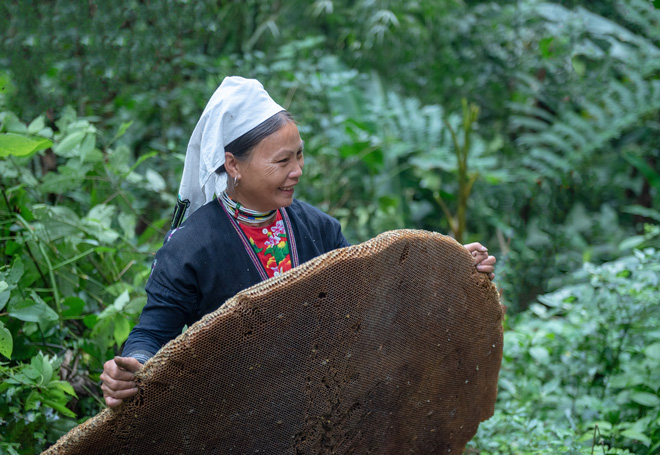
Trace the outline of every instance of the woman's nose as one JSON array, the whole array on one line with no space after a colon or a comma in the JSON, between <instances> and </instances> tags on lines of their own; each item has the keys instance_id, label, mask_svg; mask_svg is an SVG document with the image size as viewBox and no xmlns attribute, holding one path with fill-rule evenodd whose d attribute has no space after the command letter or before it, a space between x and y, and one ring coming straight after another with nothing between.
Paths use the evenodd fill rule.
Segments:
<instances>
[{"instance_id":1,"label":"woman's nose","mask_svg":"<svg viewBox=\"0 0 660 455\"><path fill-rule=\"evenodd\" d=\"M302 174L303 163L297 162L295 165L294 169L290 172L289 177L292 178L299 178Z\"/></svg>"}]
</instances>

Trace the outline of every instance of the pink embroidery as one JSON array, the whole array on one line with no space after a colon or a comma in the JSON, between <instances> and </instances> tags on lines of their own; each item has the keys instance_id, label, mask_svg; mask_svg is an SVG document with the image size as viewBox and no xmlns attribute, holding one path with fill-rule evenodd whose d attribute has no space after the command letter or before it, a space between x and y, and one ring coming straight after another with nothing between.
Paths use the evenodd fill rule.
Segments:
<instances>
[{"instance_id":1,"label":"pink embroidery","mask_svg":"<svg viewBox=\"0 0 660 455\"><path fill-rule=\"evenodd\" d=\"M274 236L278 236L283 235L281 236L286 236L286 233L283 222L282 220L278 220L275 225L271 228L271 232L272 232Z\"/></svg>"}]
</instances>

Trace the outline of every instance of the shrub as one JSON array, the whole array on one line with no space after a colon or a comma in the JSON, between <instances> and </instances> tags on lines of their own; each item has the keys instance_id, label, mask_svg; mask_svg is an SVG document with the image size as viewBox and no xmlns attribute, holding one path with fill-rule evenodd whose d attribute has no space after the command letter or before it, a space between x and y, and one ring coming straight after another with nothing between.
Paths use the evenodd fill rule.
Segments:
<instances>
[{"instance_id":1,"label":"shrub","mask_svg":"<svg viewBox=\"0 0 660 455\"><path fill-rule=\"evenodd\" d=\"M588 264L568 278L569 283L552 293L539 297L538 302L509 322L510 326L505 335L504 359L500 376L500 388L495 416L481 426L473 444L486 454L515 453L562 453L591 454L593 444L598 446L593 453L622 453L653 454L660 448L660 289L660 256L657 250L649 248L599 266Z\"/></svg>"}]
</instances>

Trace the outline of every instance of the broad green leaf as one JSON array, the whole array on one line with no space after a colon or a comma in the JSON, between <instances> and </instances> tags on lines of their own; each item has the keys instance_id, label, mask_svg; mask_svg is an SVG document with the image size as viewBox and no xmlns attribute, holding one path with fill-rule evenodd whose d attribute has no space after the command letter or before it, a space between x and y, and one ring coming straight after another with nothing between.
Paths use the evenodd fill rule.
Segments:
<instances>
[{"instance_id":1,"label":"broad green leaf","mask_svg":"<svg viewBox=\"0 0 660 455\"><path fill-rule=\"evenodd\" d=\"M112 320L112 319L118 312L117 307L116 309L115 305L111 304L106 307L97 317L100 320ZM83 321L88 318L88 317L93 315L87 315L89 316L85 317Z\"/></svg>"},{"instance_id":2,"label":"broad green leaf","mask_svg":"<svg viewBox=\"0 0 660 455\"><path fill-rule=\"evenodd\" d=\"M37 137L31 137L14 133L4 133L0 135L0 157L5 157L10 155L23 157L30 156L38 151L46 149L52 146L53 142L48 139Z\"/></svg>"},{"instance_id":3,"label":"broad green leaf","mask_svg":"<svg viewBox=\"0 0 660 455\"><path fill-rule=\"evenodd\" d=\"M70 383L66 381L56 380L55 381L51 381L49 385L49 389L56 388L71 396L77 397L75 391Z\"/></svg>"},{"instance_id":4,"label":"broad green leaf","mask_svg":"<svg viewBox=\"0 0 660 455\"><path fill-rule=\"evenodd\" d=\"M122 311L127 303L130 301L130 297L128 291L129 290L125 290L117 297L113 303L113 304L117 311Z\"/></svg>"},{"instance_id":5,"label":"broad green leaf","mask_svg":"<svg viewBox=\"0 0 660 455\"><path fill-rule=\"evenodd\" d=\"M4 281L0 281L0 310L2 310L6 304L9 299L11 293L9 289L9 285Z\"/></svg>"},{"instance_id":6,"label":"broad green leaf","mask_svg":"<svg viewBox=\"0 0 660 455\"><path fill-rule=\"evenodd\" d=\"M33 206L33 211L37 217L44 220L53 219L59 222L66 222L76 224L80 221L75 211L71 208L63 206L51 206L43 204L38 204Z\"/></svg>"},{"instance_id":7,"label":"broad green leaf","mask_svg":"<svg viewBox=\"0 0 660 455\"><path fill-rule=\"evenodd\" d=\"M68 297L62 301L61 305L63 309L62 315L64 319L71 319L76 318L81 315L84 308L85 304L83 300L77 297Z\"/></svg>"},{"instance_id":8,"label":"broad green leaf","mask_svg":"<svg viewBox=\"0 0 660 455\"><path fill-rule=\"evenodd\" d=\"M4 393L7 389L13 385L14 385L14 382L10 383L11 380L7 380L5 381L0 383L0 393Z\"/></svg>"},{"instance_id":9,"label":"broad green leaf","mask_svg":"<svg viewBox=\"0 0 660 455\"><path fill-rule=\"evenodd\" d=\"M131 239L135 237L136 217L132 214L123 212L118 214L118 222L123 232L125 237Z\"/></svg>"},{"instance_id":10,"label":"broad green leaf","mask_svg":"<svg viewBox=\"0 0 660 455\"><path fill-rule=\"evenodd\" d=\"M5 116L2 122L3 131L12 133L27 134L27 127L14 113L8 112Z\"/></svg>"},{"instance_id":11,"label":"broad green leaf","mask_svg":"<svg viewBox=\"0 0 660 455\"><path fill-rule=\"evenodd\" d=\"M9 283L15 284L19 282L24 273L25 268L21 258L17 257L12 266L8 274L7 278Z\"/></svg>"},{"instance_id":12,"label":"broad green leaf","mask_svg":"<svg viewBox=\"0 0 660 455\"><path fill-rule=\"evenodd\" d=\"M630 375L620 374L612 377L608 382L608 386L614 388L623 388L621 389L631 386Z\"/></svg>"},{"instance_id":13,"label":"broad green leaf","mask_svg":"<svg viewBox=\"0 0 660 455\"><path fill-rule=\"evenodd\" d=\"M13 350L13 339L11 333L4 325L0 320L0 354L4 355L5 357L10 358Z\"/></svg>"},{"instance_id":14,"label":"broad green leaf","mask_svg":"<svg viewBox=\"0 0 660 455\"><path fill-rule=\"evenodd\" d=\"M646 347L645 350L645 355L649 358L655 360L660 360L660 342L657 342Z\"/></svg>"},{"instance_id":15,"label":"broad green leaf","mask_svg":"<svg viewBox=\"0 0 660 455\"><path fill-rule=\"evenodd\" d=\"M652 209L637 205L628 206L623 209L624 212L633 214L638 215L652 219L656 221L660 221L660 211L658 210Z\"/></svg>"},{"instance_id":16,"label":"broad green leaf","mask_svg":"<svg viewBox=\"0 0 660 455\"><path fill-rule=\"evenodd\" d=\"M31 359L31 365L35 370L39 376L33 379L37 379L37 383L41 385L47 385L51 381L53 374L53 368L47 357L43 355L40 351L39 354L35 356Z\"/></svg>"},{"instance_id":17,"label":"broad green leaf","mask_svg":"<svg viewBox=\"0 0 660 455\"><path fill-rule=\"evenodd\" d=\"M166 190L166 183L164 179L160 174L155 171L151 169L147 169L145 175L147 182L146 186L150 190L156 192L160 192Z\"/></svg>"},{"instance_id":18,"label":"broad green leaf","mask_svg":"<svg viewBox=\"0 0 660 455\"><path fill-rule=\"evenodd\" d=\"M112 205L98 204L91 209L87 217L83 218L83 227L87 233L95 237L99 242L110 244L116 240L120 235L110 227L116 207Z\"/></svg>"},{"instance_id":19,"label":"broad green leaf","mask_svg":"<svg viewBox=\"0 0 660 455\"><path fill-rule=\"evenodd\" d=\"M89 329L93 329L95 326L99 318L99 316L95 314L89 314L83 318L83 324Z\"/></svg>"},{"instance_id":20,"label":"broad green leaf","mask_svg":"<svg viewBox=\"0 0 660 455\"><path fill-rule=\"evenodd\" d=\"M644 434L638 431L632 429L628 429L621 432L621 436L629 439L636 440L648 447L652 442L650 438Z\"/></svg>"},{"instance_id":21,"label":"broad green leaf","mask_svg":"<svg viewBox=\"0 0 660 455\"><path fill-rule=\"evenodd\" d=\"M9 316L10 316L23 321L32 322L44 323L48 321L54 321L59 319L57 313L46 304L42 302L37 302L31 299L26 299L16 304L10 305Z\"/></svg>"},{"instance_id":22,"label":"broad green leaf","mask_svg":"<svg viewBox=\"0 0 660 455\"><path fill-rule=\"evenodd\" d=\"M27 129L28 133L31 134L37 135L41 130L45 128L45 119L44 115L40 115L31 122Z\"/></svg>"},{"instance_id":23,"label":"broad green leaf","mask_svg":"<svg viewBox=\"0 0 660 455\"><path fill-rule=\"evenodd\" d=\"M516 396L517 392L516 384L512 381L506 378L501 378L499 381L499 387L500 387L504 390L508 391L512 396Z\"/></svg>"},{"instance_id":24,"label":"broad green leaf","mask_svg":"<svg viewBox=\"0 0 660 455\"><path fill-rule=\"evenodd\" d=\"M40 185L39 186L40 191L45 193L64 194L81 187L81 181L85 179L85 175L81 173L77 175L71 175L71 171L62 166L59 173L49 173L44 176Z\"/></svg>"},{"instance_id":25,"label":"broad green leaf","mask_svg":"<svg viewBox=\"0 0 660 455\"><path fill-rule=\"evenodd\" d=\"M650 407L655 407L660 405L660 399L658 396L648 392L644 392L638 391L640 392L633 392L630 396L632 400L639 404Z\"/></svg>"},{"instance_id":26,"label":"broad green leaf","mask_svg":"<svg viewBox=\"0 0 660 455\"><path fill-rule=\"evenodd\" d=\"M624 159L637 168L644 176L652 187L653 187L657 190L660 190L660 173L657 171L650 165L641 157L634 155L630 153L624 153L623 155Z\"/></svg>"},{"instance_id":27,"label":"broad green leaf","mask_svg":"<svg viewBox=\"0 0 660 455\"><path fill-rule=\"evenodd\" d=\"M641 235L635 235L637 236L632 236L625 239L619 244L618 248L621 250L626 250L631 248L635 248L642 244L646 241L645 237Z\"/></svg>"},{"instance_id":28,"label":"broad green leaf","mask_svg":"<svg viewBox=\"0 0 660 455\"><path fill-rule=\"evenodd\" d=\"M550 360L550 356L548 351L545 347L539 346L534 346L530 348L529 352L532 357L541 364L548 364Z\"/></svg>"},{"instance_id":29,"label":"broad green leaf","mask_svg":"<svg viewBox=\"0 0 660 455\"><path fill-rule=\"evenodd\" d=\"M562 307L566 308L568 307L567 303L572 303L575 301L576 295L580 295L578 286L572 286L568 285L554 292L538 296L538 300L542 303L548 306L553 307Z\"/></svg>"},{"instance_id":30,"label":"broad green leaf","mask_svg":"<svg viewBox=\"0 0 660 455\"><path fill-rule=\"evenodd\" d=\"M115 319L114 324L114 329L113 334L115 341L119 346L126 341L130 332L130 325L126 317L122 314L118 314Z\"/></svg>"},{"instance_id":31,"label":"broad green leaf","mask_svg":"<svg viewBox=\"0 0 660 455\"><path fill-rule=\"evenodd\" d=\"M140 314L142 310L146 303L146 296L139 296L130 300L130 301L123 309L123 314Z\"/></svg>"},{"instance_id":32,"label":"broad green leaf","mask_svg":"<svg viewBox=\"0 0 660 455\"><path fill-rule=\"evenodd\" d=\"M108 145L112 144L113 143L118 139L123 136L130 126L131 126L133 122L132 121L130 122L126 122L122 123L118 129L117 133L115 135Z\"/></svg>"},{"instance_id":33,"label":"broad green leaf","mask_svg":"<svg viewBox=\"0 0 660 455\"><path fill-rule=\"evenodd\" d=\"M6 245L5 252L7 255L12 256L23 248L23 243L19 242L16 242L12 240L8 240L5 245ZM20 205L18 211L23 217L27 222L34 221L30 210L26 206Z\"/></svg>"},{"instance_id":34,"label":"broad green leaf","mask_svg":"<svg viewBox=\"0 0 660 455\"><path fill-rule=\"evenodd\" d=\"M30 410L35 409L38 405L39 402L42 402L42 398L43 398L40 393L36 390L32 390L26 399L25 402L24 406L26 410Z\"/></svg>"},{"instance_id":35,"label":"broad green leaf","mask_svg":"<svg viewBox=\"0 0 660 455\"><path fill-rule=\"evenodd\" d=\"M54 409L67 417L76 418L76 414L72 411L68 409L65 405L53 400L45 399L41 401L45 405Z\"/></svg>"},{"instance_id":36,"label":"broad green leaf","mask_svg":"<svg viewBox=\"0 0 660 455\"><path fill-rule=\"evenodd\" d=\"M19 382L32 383L36 383L36 380L41 377L41 372L35 368L35 366L31 364L23 364L23 366L15 377Z\"/></svg>"},{"instance_id":37,"label":"broad green leaf","mask_svg":"<svg viewBox=\"0 0 660 455\"><path fill-rule=\"evenodd\" d=\"M116 207L112 205L101 204L97 204L90 210L86 218L92 221L98 222L100 224L105 227L109 227L112 222L112 217L116 209Z\"/></svg>"},{"instance_id":38,"label":"broad green leaf","mask_svg":"<svg viewBox=\"0 0 660 455\"><path fill-rule=\"evenodd\" d=\"M545 59L549 58L552 54L552 47L553 41L556 39L553 37L547 37L549 38L544 38L539 41L539 48L541 52L542 57Z\"/></svg>"},{"instance_id":39,"label":"broad green leaf","mask_svg":"<svg viewBox=\"0 0 660 455\"><path fill-rule=\"evenodd\" d=\"M574 55L571 60L572 66L574 70L578 76L582 76L585 74L586 70L586 65L582 59L578 55Z\"/></svg>"},{"instance_id":40,"label":"broad green leaf","mask_svg":"<svg viewBox=\"0 0 660 455\"><path fill-rule=\"evenodd\" d=\"M543 319L547 318L548 314L548 312L547 308L543 305L537 304L538 303L534 303L529 306L529 310L538 316L542 319Z\"/></svg>"},{"instance_id":41,"label":"broad green leaf","mask_svg":"<svg viewBox=\"0 0 660 455\"><path fill-rule=\"evenodd\" d=\"M0 73L0 93L1 93L8 89L11 85L11 81L9 77L6 73Z\"/></svg>"},{"instance_id":42,"label":"broad green leaf","mask_svg":"<svg viewBox=\"0 0 660 455\"><path fill-rule=\"evenodd\" d=\"M78 146L85 136L85 132L77 131L68 135L53 148L54 152L59 155L68 156L72 150Z\"/></svg>"},{"instance_id":43,"label":"broad green leaf","mask_svg":"<svg viewBox=\"0 0 660 455\"><path fill-rule=\"evenodd\" d=\"M594 422L594 426L598 426L599 430L602 431L608 432L612 430L613 426L610 422L604 421L596 421L598 422Z\"/></svg>"},{"instance_id":44,"label":"broad green leaf","mask_svg":"<svg viewBox=\"0 0 660 455\"><path fill-rule=\"evenodd\" d=\"M86 134L80 144L79 151L79 156L82 162L89 161L96 161L91 159L96 143L96 139L94 135L90 134Z\"/></svg>"}]
</instances>

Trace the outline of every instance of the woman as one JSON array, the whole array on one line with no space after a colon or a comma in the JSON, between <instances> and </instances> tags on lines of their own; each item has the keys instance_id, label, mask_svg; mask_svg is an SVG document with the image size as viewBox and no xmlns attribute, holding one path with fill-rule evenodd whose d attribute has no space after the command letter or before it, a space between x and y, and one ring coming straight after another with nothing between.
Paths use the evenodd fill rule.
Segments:
<instances>
[{"instance_id":1,"label":"woman","mask_svg":"<svg viewBox=\"0 0 660 455\"><path fill-rule=\"evenodd\" d=\"M105 363L102 388L107 406L114 407L137 392L133 378L136 371L167 342L180 334L184 324L190 325L242 290L265 279L275 276L326 252L349 245L336 220L313 207L294 199L294 190L301 176L304 163L303 146L297 127L290 114L273 101L258 81L228 76L216 91L206 107L194 131L188 146L178 201L170 232L156 256L146 288L148 299L137 326L132 331L124 347L123 354ZM478 242L465 246L475 259L477 269L493 278L495 260Z\"/></svg>"}]
</instances>

